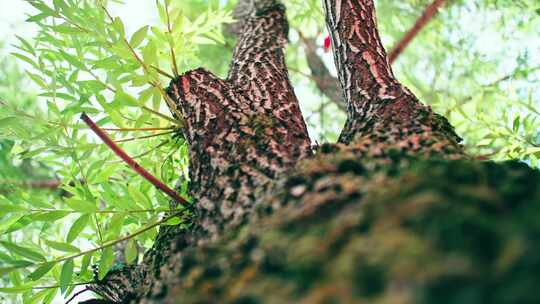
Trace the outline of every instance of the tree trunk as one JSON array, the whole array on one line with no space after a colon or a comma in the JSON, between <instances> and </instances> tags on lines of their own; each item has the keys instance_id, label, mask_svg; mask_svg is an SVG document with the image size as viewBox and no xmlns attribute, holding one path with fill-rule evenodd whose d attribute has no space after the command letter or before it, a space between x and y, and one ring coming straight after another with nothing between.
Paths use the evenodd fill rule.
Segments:
<instances>
[{"instance_id":1,"label":"tree trunk","mask_svg":"<svg viewBox=\"0 0 540 304\"><path fill-rule=\"evenodd\" d=\"M342 90L347 107L348 119L338 143L312 148L294 91L289 81L284 56L288 30L285 8L276 0L240 0L236 11L238 40L228 78L223 81L202 68L187 72L171 83L168 94L177 103L171 113L186 120L184 134L190 145L190 189L195 205L192 228L185 230L175 227L162 227L153 249L146 253L143 263L111 271L103 281L90 287L106 299L115 302L172 303L536 303L540 297L532 292L539 283L540 260L537 256L540 227L531 216L540 212L540 174L517 161L501 164L474 162L467 157L452 127L445 118L434 113L395 79L379 37L373 0L325 0L324 4Z\"/></svg>"}]
</instances>

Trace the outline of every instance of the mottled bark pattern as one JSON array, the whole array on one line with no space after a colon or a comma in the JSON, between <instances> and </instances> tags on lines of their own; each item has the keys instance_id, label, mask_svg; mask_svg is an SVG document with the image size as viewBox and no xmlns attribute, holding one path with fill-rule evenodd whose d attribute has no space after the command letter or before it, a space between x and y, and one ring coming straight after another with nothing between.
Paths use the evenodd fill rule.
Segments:
<instances>
[{"instance_id":1,"label":"mottled bark pattern","mask_svg":"<svg viewBox=\"0 0 540 304\"><path fill-rule=\"evenodd\" d=\"M256 196L252 189L275 178L285 170L291 168L298 159L310 154L310 142L294 91L289 81L283 51L287 41L288 26L284 7L276 1L243 1L244 6L241 35L235 49L231 69L227 80L222 80L202 69L190 71L171 83L169 94L178 106L171 111L185 120L185 135L190 145L191 193L201 213L201 226L215 237L226 225L236 225L241 222L252 206Z\"/></svg>"},{"instance_id":2,"label":"mottled bark pattern","mask_svg":"<svg viewBox=\"0 0 540 304\"><path fill-rule=\"evenodd\" d=\"M518 162L497 164L491 162L424 160L393 155L394 162L385 162L380 158L359 160L347 147L322 147L316 158L304 162L271 197L263 198L265 204L280 207L205 248L191 248L185 252L181 283L174 285L165 299L154 303L290 303L313 304L341 303L346 304L405 304L540 303L539 283L540 257L537 253L540 249L538 217L540 213L540 172Z\"/></svg>"},{"instance_id":3,"label":"mottled bark pattern","mask_svg":"<svg viewBox=\"0 0 540 304\"><path fill-rule=\"evenodd\" d=\"M355 139L360 140L366 137L373 141L384 143L392 142L400 143L406 147L417 147L418 152L445 147L445 155L452 150L457 157L463 152L459 144L460 139L445 118L433 113L431 109L421 104L411 92L397 81L389 64L387 55L378 33L373 0L323 0L327 14L327 23L332 39L335 60L339 74L339 78L348 106L348 119L339 139L340 143L349 143Z\"/></svg>"},{"instance_id":4,"label":"mottled bark pattern","mask_svg":"<svg viewBox=\"0 0 540 304\"><path fill-rule=\"evenodd\" d=\"M240 0L237 10L239 37L228 78L223 80L203 69L189 71L173 81L167 91L176 104L170 111L185 120L184 134L190 146L190 189L197 211L191 227L185 230L177 226L162 226L153 248L146 253L143 263L113 270L100 282L91 286L92 290L114 302L135 300L140 303L250 303L249 298L264 299L247 293L264 266L270 282L259 287L262 293L286 293L275 303L290 303L300 298L306 303L325 303L318 290L311 289L313 278L334 278L327 271L336 271L336 280L347 280L340 268L333 267L332 261L339 261L333 253L313 259L321 249L336 252L343 249L345 259L354 258L360 262L338 263L350 271L363 262L364 253L358 254L356 248L371 248L362 244L351 251L339 247L348 243L348 235L341 241L340 234L348 232L347 222L333 217L338 211L362 217L364 212L347 212L348 205L364 206L363 197L372 190L385 189L384 176L392 176L409 164L411 155L427 157L437 155L447 158L461 158L463 154L459 139L447 121L419 103L413 95L396 81L389 66L377 32L372 0L325 0L341 82L348 107L348 123L340 139L341 144L324 146L315 158L307 158L312 154L310 140L286 69L283 50L287 41L288 26L284 7L276 0ZM270 226L269 239L255 237L255 244L244 238L272 221L282 222ZM313 237L305 229L320 220L338 229L313 230ZM272 274L299 282L273 285ZM218 253L225 248L233 249L232 254L218 254L212 259L212 251ZM284 246L284 252L273 248L275 244ZM292 172L292 168L303 158L303 163ZM350 233L362 233L359 226ZM209 277L220 281L206 283ZM231 246L221 243L232 239ZM234 243L237 236L241 247ZM215 250L216 243L224 246Z\"/></svg>"}]
</instances>

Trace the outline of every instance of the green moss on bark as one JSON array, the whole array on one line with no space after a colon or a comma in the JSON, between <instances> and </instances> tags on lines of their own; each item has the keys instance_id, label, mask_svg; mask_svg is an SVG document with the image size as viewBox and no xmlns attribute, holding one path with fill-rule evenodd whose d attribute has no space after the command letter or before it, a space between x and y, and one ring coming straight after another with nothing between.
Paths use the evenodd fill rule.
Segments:
<instances>
[{"instance_id":1,"label":"green moss on bark","mask_svg":"<svg viewBox=\"0 0 540 304\"><path fill-rule=\"evenodd\" d=\"M380 160L360 161L340 152L331 155L323 155L299 165L298 170L283 183L280 191L262 200L252 220L219 242L202 248L188 248L183 253L180 280L168 293L168 300L179 303L455 303L540 303L540 294L536 289L540 282L540 173L519 162L492 163L463 160L421 160L395 155L401 161L384 162L384 166L377 165ZM321 154L326 150L333 153L336 149L323 146Z\"/></svg>"}]
</instances>

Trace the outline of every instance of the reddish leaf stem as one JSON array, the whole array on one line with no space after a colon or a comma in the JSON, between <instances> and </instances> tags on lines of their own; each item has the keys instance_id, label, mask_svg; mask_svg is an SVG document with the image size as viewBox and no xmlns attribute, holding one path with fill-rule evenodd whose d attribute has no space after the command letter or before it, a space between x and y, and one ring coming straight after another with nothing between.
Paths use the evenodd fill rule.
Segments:
<instances>
[{"instance_id":1,"label":"reddish leaf stem","mask_svg":"<svg viewBox=\"0 0 540 304\"><path fill-rule=\"evenodd\" d=\"M85 113L81 114L81 118L104 143L117 155L135 171L159 189L168 195L173 199L184 206L189 208L189 203L184 198L180 196L173 190L159 180L142 167L124 151L108 136L106 132L96 125L89 116Z\"/></svg>"},{"instance_id":2,"label":"reddish leaf stem","mask_svg":"<svg viewBox=\"0 0 540 304\"><path fill-rule=\"evenodd\" d=\"M437 13L440 8L445 4L445 0L434 0L425 10L420 18L418 18L415 24L390 52L388 57L390 64L394 62L397 58L410 43L417 35L429 22Z\"/></svg>"}]
</instances>

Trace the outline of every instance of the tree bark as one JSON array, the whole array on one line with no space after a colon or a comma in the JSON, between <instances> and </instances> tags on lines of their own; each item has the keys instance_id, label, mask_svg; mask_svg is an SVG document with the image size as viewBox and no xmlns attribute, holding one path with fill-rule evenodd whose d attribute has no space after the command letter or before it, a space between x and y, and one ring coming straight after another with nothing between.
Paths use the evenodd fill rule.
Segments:
<instances>
[{"instance_id":1,"label":"tree bark","mask_svg":"<svg viewBox=\"0 0 540 304\"><path fill-rule=\"evenodd\" d=\"M419 102L413 94L395 79L377 31L373 0L324 0L341 87L347 104L348 120L337 144L326 144L313 151L285 64L284 55L288 29L284 6L276 0L240 0L236 11L238 39L228 77L223 81L204 69L189 71L172 82L168 92L177 105L170 111L186 121L184 132L189 143L191 190L196 210L191 228L162 227L154 246L145 256L143 263L112 271L91 289L112 302L167 303L460 303L496 302L494 288L522 291L520 303L533 303L539 298L525 288L540 281L524 264L540 271L540 261L533 252L540 246L535 239L537 226L532 219L515 228L521 217L540 211L540 174L520 163L477 163L468 159L452 127L447 120Z\"/></svg>"},{"instance_id":2,"label":"tree bark","mask_svg":"<svg viewBox=\"0 0 540 304\"><path fill-rule=\"evenodd\" d=\"M346 111L346 104L344 103L340 94L338 79L332 76L322 60L316 52L315 40L306 38L301 36L305 46L306 55L308 66L319 90L342 110ZM397 43L390 52L388 56L388 60L391 66L395 61L413 40L436 15L439 9L444 6L446 0L435 0L428 6L427 6L422 14L411 28Z\"/></svg>"}]
</instances>

